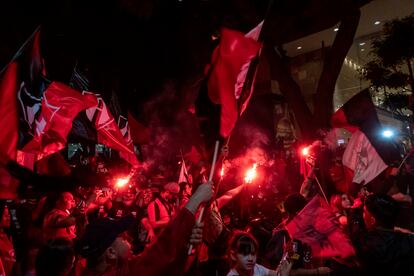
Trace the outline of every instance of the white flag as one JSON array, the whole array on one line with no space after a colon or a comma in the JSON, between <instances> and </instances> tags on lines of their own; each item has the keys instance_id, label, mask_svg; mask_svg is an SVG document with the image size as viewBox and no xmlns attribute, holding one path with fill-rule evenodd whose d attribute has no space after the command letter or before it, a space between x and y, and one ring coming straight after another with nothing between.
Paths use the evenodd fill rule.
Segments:
<instances>
[{"instance_id":1,"label":"white flag","mask_svg":"<svg viewBox=\"0 0 414 276\"><path fill-rule=\"evenodd\" d=\"M180 172L179 176L178 183L184 182L188 182L188 173L186 167L184 159L183 161L182 159Z\"/></svg>"},{"instance_id":2,"label":"white flag","mask_svg":"<svg viewBox=\"0 0 414 276\"><path fill-rule=\"evenodd\" d=\"M343 155L343 165L353 170L354 174L353 182L360 184L367 184L371 181L387 168L387 166L365 135L364 133L358 130L359 131L354 132L347 146Z\"/></svg>"},{"instance_id":3,"label":"white flag","mask_svg":"<svg viewBox=\"0 0 414 276\"><path fill-rule=\"evenodd\" d=\"M243 65L241 70L237 77L237 80L235 86L235 95L236 99L240 98L245 81L247 73L251 63L251 60L250 60ZM244 36L252 39L256 41L258 41L259 36L261 32L263 24L264 21L261 21L258 25ZM260 55L260 50L259 53Z\"/></svg>"}]
</instances>

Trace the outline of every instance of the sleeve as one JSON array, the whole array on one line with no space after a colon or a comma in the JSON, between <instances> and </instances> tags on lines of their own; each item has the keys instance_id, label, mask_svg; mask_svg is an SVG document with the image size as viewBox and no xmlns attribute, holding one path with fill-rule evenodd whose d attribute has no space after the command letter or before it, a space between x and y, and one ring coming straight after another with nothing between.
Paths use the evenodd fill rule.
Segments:
<instances>
[{"instance_id":1,"label":"sleeve","mask_svg":"<svg viewBox=\"0 0 414 276\"><path fill-rule=\"evenodd\" d=\"M361 208L351 208L348 214L348 224L349 236L357 252L361 253L366 247L366 243L367 241L366 236L367 232L363 218L363 209Z\"/></svg>"},{"instance_id":2,"label":"sleeve","mask_svg":"<svg viewBox=\"0 0 414 276\"><path fill-rule=\"evenodd\" d=\"M63 215L56 212L52 212L54 213L49 214L47 218L45 219L46 223L46 226L48 227L55 228L59 228L56 225L58 221L64 217Z\"/></svg>"},{"instance_id":3,"label":"sleeve","mask_svg":"<svg viewBox=\"0 0 414 276\"><path fill-rule=\"evenodd\" d=\"M193 227L195 223L195 217L188 209L183 208L175 218L171 220L165 229L161 233L154 244L148 248L138 257L130 261L130 272L136 275L163 275L168 269L182 260L185 261L187 250L187 244Z\"/></svg>"}]
</instances>

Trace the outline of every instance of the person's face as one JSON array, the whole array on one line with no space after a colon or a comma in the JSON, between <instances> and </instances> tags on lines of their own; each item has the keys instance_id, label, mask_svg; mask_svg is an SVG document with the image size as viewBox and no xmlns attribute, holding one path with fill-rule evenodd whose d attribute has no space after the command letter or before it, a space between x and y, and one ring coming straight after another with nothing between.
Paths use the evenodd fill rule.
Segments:
<instances>
[{"instance_id":1,"label":"person's face","mask_svg":"<svg viewBox=\"0 0 414 276\"><path fill-rule=\"evenodd\" d=\"M75 201L72 194L68 192L64 192L66 193L63 193L62 198L63 207L68 210L72 209L75 205Z\"/></svg>"},{"instance_id":2,"label":"person's face","mask_svg":"<svg viewBox=\"0 0 414 276\"><path fill-rule=\"evenodd\" d=\"M123 201L126 206L131 206L134 200L134 194L129 192L127 194L126 192L123 196Z\"/></svg>"},{"instance_id":3,"label":"person's face","mask_svg":"<svg viewBox=\"0 0 414 276\"><path fill-rule=\"evenodd\" d=\"M170 200L172 199L172 195L170 191L163 191L161 195L164 200Z\"/></svg>"},{"instance_id":4,"label":"person's face","mask_svg":"<svg viewBox=\"0 0 414 276\"><path fill-rule=\"evenodd\" d=\"M347 194L342 194L341 199L342 199L342 203L341 203L343 208L346 209L351 208L352 206L351 200L349 198Z\"/></svg>"},{"instance_id":5,"label":"person's face","mask_svg":"<svg viewBox=\"0 0 414 276\"><path fill-rule=\"evenodd\" d=\"M153 197L153 195L151 189L145 189L144 194L143 201L145 206L146 206L152 201Z\"/></svg>"},{"instance_id":6,"label":"person's face","mask_svg":"<svg viewBox=\"0 0 414 276\"><path fill-rule=\"evenodd\" d=\"M368 197L366 196L370 195L370 193L366 187L364 186L362 187L361 188L359 192L359 197Z\"/></svg>"},{"instance_id":7,"label":"person's face","mask_svg":"<svg viewBox=\"0 0 414 276\"><path fill-rule=\"evenodd\" d=\"M11 220L10 213L7 206L4 209L2 217L0 223L0 227L3 228L9 228L10 226Z\"/></svg>"},{"instance_id":8,"label":"person's face","mask_svg":"<svg viewBox=\"0 0 414 276\"><path fill-rule=\"evenodd\" d=\"M363 213L363 218L367 228L369 229L373 229L375 226L375 219L371 213L366 209L366 206L364 206Z\"/></svg>"},{"instance_id":9,"label":"person's face","mask_svg":"<svg viewBox=\"0 0 414 276\"><path fill-rule=\"evenodd\" d=\"M191 196L192 194L192 187L189 185L187 185L185 186L184 195Z\"/></svg>"},{"instance_id":10,"label":"person's face","mask_svg":"<svg viewBox=\"0 0 414 276\"><path fill-rule=\"evenodd\" d=\"M340 162L335 162L331 167L329 170L330 176L333 182L338 182L344 179L344 173L342 165Z\"/></svg>"},{"instance_id":11,"label":"person's face","mask_svg":"<svg viewBox=\"0 0 414 276\"><path fill-rule=\"evenodd\" d=\"M250 253L246 255L238 253L234 254L234 256L237 265L237 269L244 271L251 271L253 270L256 263L257 255L253 253Z\"/></svg>"}]
</instances>

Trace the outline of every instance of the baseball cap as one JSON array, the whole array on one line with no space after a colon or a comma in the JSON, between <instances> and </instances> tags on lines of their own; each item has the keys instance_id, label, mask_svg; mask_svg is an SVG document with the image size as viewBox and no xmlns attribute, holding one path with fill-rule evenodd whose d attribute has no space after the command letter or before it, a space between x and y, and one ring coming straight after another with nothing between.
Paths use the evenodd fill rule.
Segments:
<instances>
[{"instance_id":1,"label":"baseball cap","mask_svg":"<svg viewBox=\"0 0 414 276\"><path fill-rule=\"evenodd\" d=\"M172 193L177 194L179 193L180 189L179 185L175 182L170 182L168 183L163 186L164 190L168 191Z\"/></svg>"},{"instance_id":2,"label":"baseball cap","mask_svg":"<svg viewBox=\"0 0 414 276\"><path fill-rule=\"evenodd\" d=\"M78 246L78 250L80 255L85 258L89 258L98 257L102 255L108 247L109 248L118 236L127 230L132 226L134 222L134 218L132 215L128 215L119 219L105 218L100 218L92 222L86 226L84 234L80 240Z\"/></svg>"}]
</instances>

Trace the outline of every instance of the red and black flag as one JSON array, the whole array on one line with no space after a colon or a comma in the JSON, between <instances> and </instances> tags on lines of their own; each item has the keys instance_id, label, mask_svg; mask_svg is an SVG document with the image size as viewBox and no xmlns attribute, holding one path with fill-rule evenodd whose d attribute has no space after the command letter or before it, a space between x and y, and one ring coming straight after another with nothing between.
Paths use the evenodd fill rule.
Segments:
<instances>
[{"instance_id":1,"label":"red and black flag","mask_svg":"<svg viewBox=\"0 0 414 276\"><path fill-rule=\"evenodd\" d=\"M240 96L241 92L246 80L247 71L253 58L255 58L261 48L261 43L254 39L238 31L223 28L221 31L220 42L216 49L213 52L211 68L209 73L208 82L208 94L213 104L221 104L220 135L223 137L228 137L233 129L240 114L239 104L237 100Z\"/></svg>"},{"instance_id":2,"label":"red and black flag","mask_svg":"<svg viewBox=\"0 0 414 276\"><path fill-rule=\"evenodd\" d=\"M97 105L97 99L90 95L84 95L64 84L57 82L52 82L47 88L43 95L41 103L41 112L37 119L32 140L23 147L22 151L32 153L37 155L37 159L41 159L45 156L55 153L66 147L66 138L72 127L72 120L82 111Z\"/></svg>"},{"instance_id":3,"label":"red and black flag","mask_svg":"<svg viewBox=\"0 0 414 276\"><path fill-rule=\"evenodd\" d=\"M388 139L384 139L381 134L382 127L377 115L376 109L373 103L368 89L365 89L353 97L334 113L331 119L332 127L348 129L353 134L351 139L348 144L343 156L343 164L354 172L353 182L358 183L367 184L393 163L399 160L400 156L396 145Z\"/></svg>"},{"instance_id":4,"label":"red and black flag","mask_svg":"<svg viewBox=\"0 0 414 276\"><path fill-rule=\"evenodd\" d=\"M10 153L10 158L15 159L16 150L24 147L33 137L37 118L40 113L42 96L47 84L45 77L45 68L40 48L40 26L24 44L19 50L12 60L0 74L1 88L0 95L1 99L0 110L3 115L0 120L0 126L4 131L0 136L1 146L9 148L6 152Z\"/></svg>"},{"instance_id":5,"label":"red and black flag","mask_svg":"<svg viewBox=\"0 0 414 276\"><path fill-rule=\"evenodd\" d=\"M97 142L98 142L118 151L119 151L121 157L127 161L134 166L138 166L139 164L137 157L135 153L133 144L128 132L126 130L124 136L123 134L110 110L107 107L102 97L98 94L92 92L84 91L83 92L84 95L91 95L95 97L97 102L97 105L93 107L86 110L87 117L91 121L95 128L97 132ZM124 139L126 134L129 139ZM127 123L124 127L128 128Z\"/></svg>"}]
</instances>

